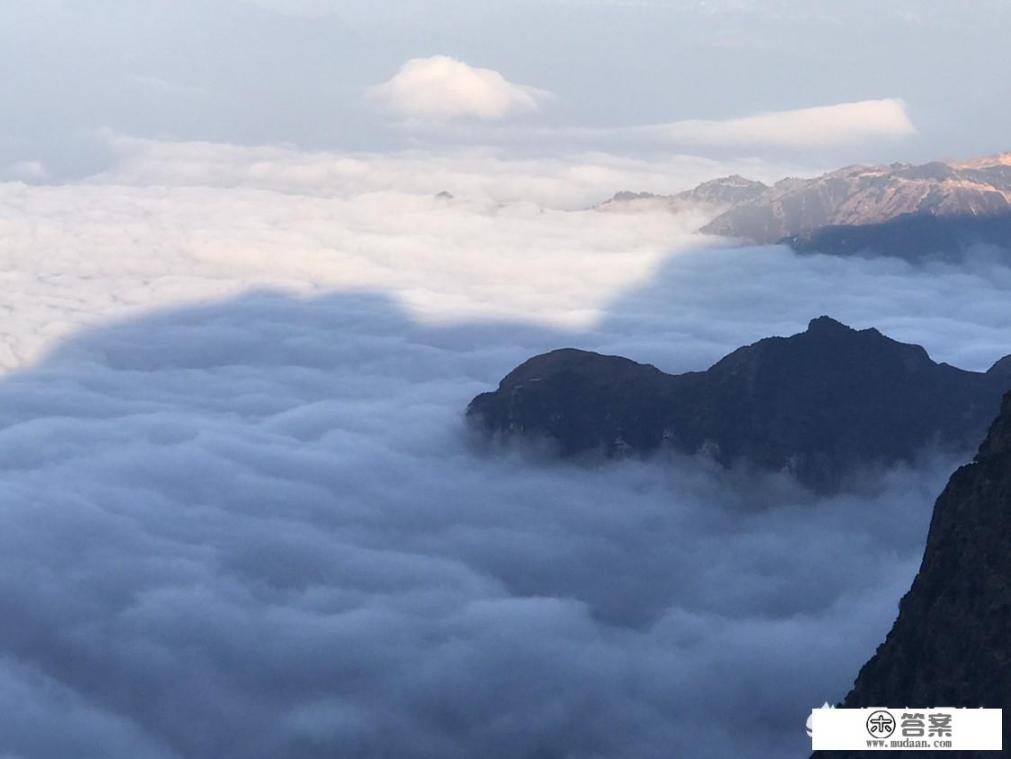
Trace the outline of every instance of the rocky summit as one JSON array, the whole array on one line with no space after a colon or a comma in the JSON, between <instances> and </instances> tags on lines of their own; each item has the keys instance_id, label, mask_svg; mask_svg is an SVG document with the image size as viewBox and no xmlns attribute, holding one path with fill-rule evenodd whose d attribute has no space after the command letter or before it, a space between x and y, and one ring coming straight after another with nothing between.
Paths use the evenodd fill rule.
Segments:
<instances>
[{"instance_id":1,"label":"rocky summit","mask_svg":"<svg viewBox=\"0 0 1011 759\"><path fill-rule=\"evenodd\" d=\"M966 371L931 359L922 347L894 341L874 329L856 330L825 316L812 320L805 332L789 337L772 337L736 350L705 371L673 375L630 359L567 348L530 358L507 375L496 390L475 397L466 411L470 425L488 438L544 444L561 456L600 455L607 457L649 454L664 448L685 454L702 454L726 466L737 464L793 474L802 483L821 492L837 489L855 472L912 460L930 446L954 451L969 450L985 431L1011 381L1006 358L987 372Z\"/></svg>"},{"instance_id":2,"label":"rocky summit","mask_svg":"<svg viewBox=\"0 0 1011 759\"><path fill-rule=\"evenodd\" d=\"M648 210L659 207L675 212L696 207L708 207L715 211L729 208L735 205L756 200L771 188L766 184L737 175L730 175L705 182L692 189L673 195L666 195L643 192L621 191L597 206L597 210L620 212L640 210Z\"/></svg>"}]
</instances>

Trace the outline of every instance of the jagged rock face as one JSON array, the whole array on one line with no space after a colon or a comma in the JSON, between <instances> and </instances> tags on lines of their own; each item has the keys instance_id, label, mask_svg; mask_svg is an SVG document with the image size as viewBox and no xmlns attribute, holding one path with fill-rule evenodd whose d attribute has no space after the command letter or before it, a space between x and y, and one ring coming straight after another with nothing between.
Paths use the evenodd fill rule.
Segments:
<instances>
[{"instance_id":1,"label":"jagged rock face","mask_svg":"<svg viewBox=\"0 0 1011 759\"><path fill-rule=\"evenodd\" d=\"M769 338L733 352L706 371L669 376L655 367L620 358L567 348L532 358L506 376L496 391L476 396L466 411L471 424L489 436L548 442L563 456L600 452L604 455L647 454L665 446L684 454L705 453L724 465L740 462L773 471L786 470L816 490L834 490L852 471L910 460L930 444L962 451L978 440L1011 382L1001 363L988 373L969 372L932 361L922 347L895 342L873 329L856 331L825 316L812 321L806 332L787 338Z\"/></svg>"},{"instance_id":2,"label":"jagged rock face","mask_svg":"<svg viewBox=\"0 0 1011 759\"><path fill-rule=\"evenodd\" d=\"M907 214L953 217L999 216L1011 214L1011 164L1008 154L964 164L931 163L920 166L901 164L879 167L848 167L811 179L785 179L753 198L738 203L702 228L704 232L745 239L758 243L772 243L827 227L880 224Z\"/></svg>"},{"instance_id":3,"label":"jagged rock face","mask_svg":"<svg viewBox=\"0 0 1011 759\"><path fill-rule=\"evenodd\" d=\"M847 707L884 706L951 706L1004 708L1006 723L1011 707L1011 397L1009 393L974 462L956 471L936 503L922 564L909 592L900 602L898 618L885 641L861 671L843 704Z\"/></svg>"}]
</instances>

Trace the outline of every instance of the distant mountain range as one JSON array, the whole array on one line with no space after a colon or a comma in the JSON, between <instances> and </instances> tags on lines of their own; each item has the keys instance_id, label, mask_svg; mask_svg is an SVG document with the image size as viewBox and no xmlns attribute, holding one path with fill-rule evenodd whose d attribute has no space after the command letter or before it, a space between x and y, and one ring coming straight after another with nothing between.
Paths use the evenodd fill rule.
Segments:
<instances>
[{"instance_id":1,"label":"distant mountain range","mask_svg":"<svg viewBox=\"0 0 1011 759\"><path fill-rule=\"evenodd\" d=\"M537 442L562 457L646 455L661 449L707 456L724 465L740 463L766 470L785 471L816 491L834 491L855 471L909 461L929 446L966 451L979 439L998 408L1002 393L1011 387L1011 356L998 362L986 373L967 371L932 361L923 347L896 342L873 329L855 330L825 316L812 320L805 332L787 338L773 337L736 350L705 371L673 375L627 359L568 348L533 357L505 376L497 390L474 397L466 412L472 426L491 439Z\"/></svg>"},{"instance_id":2,"label":"distant mountain range","mask_svg":"<svg viewBox=\"0 0 1011 759\"><path fill-rule=\"evenodd\" d=\"M909 591L900 602L898 617L884 642L860 672L843 705L852 708L879 706L902 708L909 706L978 707L1003 708L1006 728L1011 707L1011 398L1009 394L972 463L957 470L936 502L921 567ZM860 753L818 752L815 756L838 757ZM958 754L920 752L919 756L951 757Z\"/></svg>"},{"instance_id":3,"label":"distant mountain range","mask_svg":"<svg viewBox=\"0 0 1011 759\"><path fill-rule=\"evenodd\" d=\"M616 193L613 197L597 206L598 210L622 212L641 209L646 210L659 207L665 208L675 212L700 206L726 207L753 201L770 189L762 182L747 179L739 175L732 175L705 182L692 189L673 195L663 195L646 192L636 192L624 191Z\"/></svg>"},{"instance_id":4,"label":"distant mountain range","mask_svg":"<svg viewBox=\"0 0 1011 759\"><path fill-rule=\"evenodd\" d=\"M677 195L665 196L621 192L597 208L607 210L632 209L647 202L677 210L692 204L707 204L720 211L701 231L758 244L786 243L799 250L844 254L867 252L914 258L952 255L977 241L1011 249L1011 152L961 163L934 162L922 165L896 163L885 166L851 166L810 179L786 178L770 186L735 176L714 180Z\"/></svg>"}]
</instances>

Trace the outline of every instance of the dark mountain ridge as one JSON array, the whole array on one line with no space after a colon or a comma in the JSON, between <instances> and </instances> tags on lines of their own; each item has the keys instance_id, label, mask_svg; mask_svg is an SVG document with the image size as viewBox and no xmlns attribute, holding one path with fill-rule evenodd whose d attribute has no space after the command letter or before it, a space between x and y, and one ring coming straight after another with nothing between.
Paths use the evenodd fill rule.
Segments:
<instances>
[{"instance_id":1,"label":"dark mountain ridge","mask_svg":"<svg viewBox=\"0 0 1011 759\"><path fill-rule=\"evenodd\" d=\"M840 255L885 254L909 260L926 260L930 259L957 260L971 245L986 245L1011 251L1011 214L973 216L969 215L938 216L930 213L908 213L881 223L857 225L830 225L788 237L779 241L802 253L822 252Z\"/></svg>"},{"instance_id":2,"label":"dark mountain ridge","mask_svg":"<svg viewBox=\"0 0 1011 759\"><path fill-rule=\"evenodd\" d=\"M825 316L812 320L805 332L793 336L768 338L736 350L705 371L673 375L627 359L568 348L533 357L505 376L497 390L474 397L466 412L471 426L490 438L545 442L562 457L596 453L607 457L649 454L665 447L680 453L705 455L726 466L742 463L764 470L789 472L810 488L826 492L838 488L847 475L860 470L910 461L931 445L954 451L968 450L982 434L1011 383L1006 359L984 374L933 362L922 347L893 341L874 329L855 330Z\"/></svg>"}]
</instances>

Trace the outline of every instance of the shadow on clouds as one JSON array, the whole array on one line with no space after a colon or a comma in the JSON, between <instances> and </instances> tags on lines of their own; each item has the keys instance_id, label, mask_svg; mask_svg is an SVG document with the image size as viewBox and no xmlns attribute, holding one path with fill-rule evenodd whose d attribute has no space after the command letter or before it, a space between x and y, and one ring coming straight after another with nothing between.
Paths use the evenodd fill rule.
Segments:
<instances>
[{"instance_id":1,"label":"shadow on clouds","mask_svg":"<svg viewBox=\"0 0 1011 759\"><path fill-rule=\"evenodd\" d=\"M808 751L804 722L809 708L840 698L888 628L919 561L933 499L956 462L925 457L922 466L888 472L858 492L817 499L782 478L716 471L688 458L621 462L596 469L508 454L482 456L469 444L461 416L467 402L531 354L565 345L623 353L671 371L704 367L731 346L763 337L770 323L789 334L823 311L851 320L861 301L766 303L763 323L747 320L759 292L750 277L777 265L775 248L740 257L715 310L712 290L692 285L706 274L696 259L675 257L645 288L617 299L599 325L580 333L513 323L422 325L381 294L343 293L308 300L261 292L209 305L170 310L78 334L35 365L0 379L0 754L28 757L542 757L786 757ZM903 262L885 262L871 275L901 280ZM816 262L811 281L848 264L827 258ZM899 301L892 324L916 333Z\"/></svg>"}]
</instances>

